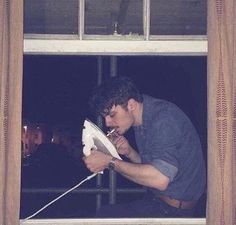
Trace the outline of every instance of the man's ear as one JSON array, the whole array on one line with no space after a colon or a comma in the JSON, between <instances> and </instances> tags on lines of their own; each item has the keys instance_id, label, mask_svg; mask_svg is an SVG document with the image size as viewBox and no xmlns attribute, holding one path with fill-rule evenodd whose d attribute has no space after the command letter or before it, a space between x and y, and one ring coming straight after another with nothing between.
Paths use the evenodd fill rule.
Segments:
<instances>
[{"instance_id":1,"label":"man's ear","mask_svg":"<svg viewBox=\"0 0 236 225\"><path fill-rule=\"evenodd\" d=\"M136 109L137 103L133 98L132 98L128 100L128 105L127 103L128 110L132 111Z\"/></svg>"}]
</instances>

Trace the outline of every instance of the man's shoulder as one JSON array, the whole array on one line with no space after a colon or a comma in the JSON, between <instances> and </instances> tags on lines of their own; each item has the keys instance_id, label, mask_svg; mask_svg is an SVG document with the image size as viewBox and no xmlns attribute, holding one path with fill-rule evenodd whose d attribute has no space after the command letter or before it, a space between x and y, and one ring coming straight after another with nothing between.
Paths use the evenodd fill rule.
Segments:
<instances>
[{"instance_id":1,"label":"man's shoulder","mask_svg":"<svg viewBox=\"0 0 236 225\"><path fill-rule=\"evenodd\" d=\"M143 94L143 98L144 102L163 102L164 101L165 102L167 100L164 100L157 98L154 97L146 94Z\"/></svg>"},{"instance_id":2,"label":"man's shoulder","mask_svg":"<svg viewBox=\"0 0 236 225\"><path fill-rule=\"evenodd\" d=\"M173 104L171 103L166 100L152 97L152 96L147 95L143 95L144 105L145 106L147 107L150 106L153 108L154 107L161 108L166 106L170 104Z\"/></svg>"},{"instance_id":3,"label":"man's shoulder","mask_svg":"<svg viewBox=\"0 0 236 225\"><path fill-rule=\"evenodd\" d=\"M149 114L149 116L153 114L153 115L160 114L162 112L163 112L163 116L164 115L168 112L174 111L179 109L178 108L175 104L163 99L155 98L147 95L143 95L144 103L144 110L151 114Z\"/></svg>"}]
</instances>

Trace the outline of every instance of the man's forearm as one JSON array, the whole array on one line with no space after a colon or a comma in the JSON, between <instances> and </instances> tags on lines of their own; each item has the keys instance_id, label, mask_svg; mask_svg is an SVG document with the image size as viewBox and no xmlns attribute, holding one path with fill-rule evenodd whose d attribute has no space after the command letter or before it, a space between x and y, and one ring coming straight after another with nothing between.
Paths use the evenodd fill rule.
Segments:
<instances>
[{"instance_id":1,"label":"man's forearm","mask_svg":"<svg viewBox=\"0 0 236 225\"><path fill-rule=\"evenodd\" d=\"M115 160L115 170L130 180L134 181L136 183L149 187L155 188L161 190L165 190L167 187L169 183L169 178L164 175L154 167L152 165L136 163L131 163L119 160Z\"/></svg>"},{"instance_id":2,"label":"man's forearm","mask_svg":"<svg viewBox=\"0 0 236 225\"><path fill-rule=\"evenodd\" d=\"M141 158L139 154L138 155L137 151L135 151L132 147L132 149L129 154L130 155L126 155L127 159L128 157L130 161L134 163L141 163Z\"/></svg>"}]
</instances>

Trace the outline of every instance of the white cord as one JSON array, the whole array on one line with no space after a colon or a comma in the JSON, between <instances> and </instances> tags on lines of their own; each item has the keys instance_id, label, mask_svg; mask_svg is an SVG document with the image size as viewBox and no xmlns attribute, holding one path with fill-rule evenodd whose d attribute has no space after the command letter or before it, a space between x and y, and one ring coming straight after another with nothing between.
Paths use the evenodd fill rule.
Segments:
<instances>
[{"instance_id":1,"label":"white cord","mask_svg":"<svg viewBox=\"0 0 236 225\"><path fill-rule=\"evenodd\" d=\"M78 184L73 187L58 197L50 202L46 205L33 214L22 220L24 221L28 220L35 216L42 211L55 202L64 196L78 187L86 181L89 180L97 175L99 173L95 173L87 177Z\"/></svg>"}]
</instances>

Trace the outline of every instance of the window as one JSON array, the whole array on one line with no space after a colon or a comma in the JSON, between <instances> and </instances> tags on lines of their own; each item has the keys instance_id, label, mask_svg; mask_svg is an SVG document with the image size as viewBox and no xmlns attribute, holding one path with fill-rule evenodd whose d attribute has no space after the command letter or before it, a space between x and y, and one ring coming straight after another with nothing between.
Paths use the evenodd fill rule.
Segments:
<instances>
[{"instance_id":1,"label":"window","mask_svg":"<svg viewBox=\"0 0 236 225\"><path fill-rule=\"evenodd\" d=\"M51 128L55 138L51 143L50 138L42 142L31 151L29 156L23 158L21 217L24 218L33 213L42 206L86 177L89 173L82 161L82 151L81 134L84 119L89 116L86 104L92 88L97 83L97 74L101 73L104 81L112 73L131 77L139 87L141 91L152 96L168 100L178 105L190 118L194 124L200 136L205 156L207 151L207 140L206 77L206 57L202 56L187 57L171 56L121 56L117 57L99 56L42 56L24 56L23 112L24 120L31 124L44 124ZM118 174L116 178L117 185L112 197L108 198L108 189L110 185L108 170L101 176L102 182L96 192L96 179L91 180L41 213L35 218L52 218L56 217L65 218L90 218L95 214L96 206L102 204L107 204L111 201L122 203L141 198L144 192L141 186L129 181ZM205 196L200 200L195 217L205 217ZM134 147L136 145L132 131L127 133L127 137ZM102 190L99 201L95 196ZM66 137L70 137L71 142L65 141Z\"/></svg>"},{"instance_id":2,"label":"window","mask_svg":"<svg viewBox=\"0 0 236 225\"><path fill-rule=\"evenodd\" d=\"M34 37L40 34L49 35L69 35L74 38L76 37L81 39L100 38L108 38L129 40L130 39L146 39L151 35L206 35L206 0L193 0L189 1L183 0L171 0L167 1L159 0L102 0L98 1L94 0L44 0L40 1L34 0L25 0L24 9L24 34L34 34Z\"/></svg>"},{"instance_id":3,"label":"window","mask_svg":"<svg viewBox=\"0 0 236 225\"><path fill-rule=\"evenodd\" d=\"M34 34L78 34L78 20L79 2L76 0L39 0L41 1L35 0L24 0L24 33L27 34L29 33Z\"/></svg>"},{"instance_id":4,"label":"window","mask_svg":"<svg viewBox=\"0 0 236 225\"><path fill-rule=\"evenodd\" d=\"M46 54L91 56L93 63L88 68L96 67L98 74L101 68L93 61L98 59L93 55L101 57L108 56L102 59L102 69L107 75L112 69L114 73L124 73L129 61L130 72L135 72L135 67L141 66L140 62L146 62L146 65L158 62L161 64L165 61L164 65L169 63L175 61L175 65L185 61L182 65L193 66L205 71L206 53L206 2L198 0L185 1L181 0L171 1L142 0L132 1L107 1L79 0L57 1L49 0L41 1L25 0L25 57L32 63L34 58L31 54L42 55L38 59ZM144 90L153 92L148 88L154 84L152 82L142 83L142 74L135 77L136 80ZM166 77L161 75L158 79L168 83L168 79L175 79L175 82L187 82L183 77L179 80L171 74ZM206 85L205 80L200 84L200 79L206 79L204 77L192 74L190 79L197 79L202 88ZM199 127L204 144L206 144L206 128L204 125ZM193 119L203 124L206 122L204 116ZM61 66L67 56L61 61L57 59L61 58L58 56L53 59ZM114 55L118 55L117 61L114 66L111 59ZM76 67L70 64L72 58L68 61L68 71ZM45 98L49 106L51 101L54 105L56 103L52 100ZM46 74L52 64L44 67ZM150 71L150 76L156 76L149 67ZM204 99L205 95L203 90L202 96L197 96ZM178 102L181 98L176 96L174 96ZM205 110L204 100L201 106ZM30 112L26 103L24 107ZM168 92L173 98L174 93ZM164 17L167 23L162 23ZM140 57L131 57L131 55L136 55ZM61 217L61 215L56 214L55 217ZM172 85L171 90L176 90ZM60 93L60 87L56 93ZM58 80L56 76L55 85ZM60 203L57 209L60 210ZM188 110L192 110L186 106ZM190 100L186 101L183 105Z\"/></svg>"},{"instance_id":5,"label":"window","mask_svg":"<svg viewBox=\"0 0 236 225\"><path fill-rule=\"evenodd\" d=\"M163 0L151 0L150 11L150 34L153 35L206 35L206 7L207 1L203 0L167 0L169 1Z\"/></svg>"}]
</instances>

